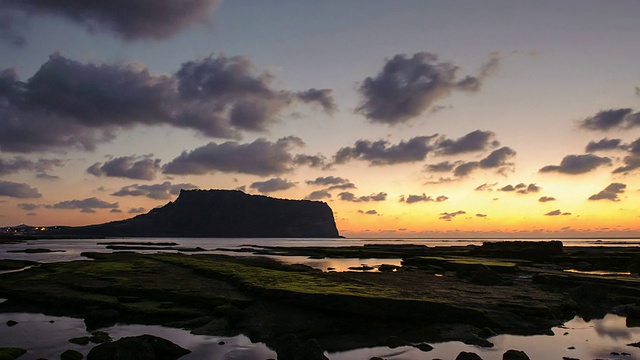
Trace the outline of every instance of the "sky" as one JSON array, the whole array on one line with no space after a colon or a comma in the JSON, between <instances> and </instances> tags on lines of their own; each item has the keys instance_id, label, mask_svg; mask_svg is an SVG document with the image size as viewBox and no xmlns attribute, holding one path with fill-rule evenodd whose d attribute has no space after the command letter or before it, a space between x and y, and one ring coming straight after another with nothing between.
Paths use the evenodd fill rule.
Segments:
<instances>
[{"instance_id":1,"label":"sky","mask_svg":"<svg viewBox=\"0 0 640 360\"><path fill-rule=\"evenodd\" d=\"M233 189L280 198L326 201L333 209L338 230L345 237L640 237L640 74L639 1L443 1L187 0L93 1L0 0L0 227L24 224L40 226L93 224L129 218L175 200L181 189Z\"/></svg>"}]
</instances>

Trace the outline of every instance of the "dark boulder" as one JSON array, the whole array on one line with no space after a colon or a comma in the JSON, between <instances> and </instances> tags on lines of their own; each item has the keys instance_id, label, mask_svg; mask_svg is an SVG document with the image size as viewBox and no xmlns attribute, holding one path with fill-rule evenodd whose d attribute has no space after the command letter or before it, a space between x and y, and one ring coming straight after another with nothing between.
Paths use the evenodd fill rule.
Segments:
<instances>
[{"instance_id":1,"label":"dark boulder","mask_svg":"<svg viewBox=\"0 0 640 360\"><path fill-rule=\"evenodd\" d=\"M8 320L6 323L6 325L10 327L14 326L18 324L18 322L13 320Z\"/></svg>"},{"instance_id":2,"label":"dark boulder","mask_svg":"<svg viewBox=\"0 0 640 360\"><path fill-rule=\"evenodd\" d=\"M504 353L502 359L505 360L530 360L530 359L524 351L522 351L510 349Z\"/></svg>"},{"instance_id":3,"label":"dark boulder","mask_svg":"<svg viewBox=\"0 0 640 360\"><path fill-rule=\"evenodd\" d=\"M301 359L310 360L329 360L324 354L323 350L315 339L305 340L301 340L296 335L288 334L279 338L276 345L276 350L279 360L297 360Z\"/></svg>"},{"instance_id":4,"label":"dark boulder","mask_svg":"<svg viewBox=\"0 0 640 360\"><path fill-rule=\"evenodd\" d=\"M459 353L455 360L482 360L482 358L478 355L474 353L470 352L463 352Z\"/></svg>"},{"instance_id":5,"label":"dark boulder","mask_svg":"<svg viewBox=\"0 0 640 360\"><path fill-rule=\"evenodd\" d=\"M87 336L83 336L85 337L78 337L69 339L68 341L71 343L79 345L87 345L90 341L89 337Z\"/></svg>"},{"instance_id":6,"label":"dark boulder","mask_svg":"<svg viewBox=\"0 0 640 360\"><path fill-rule=\"evenodd\" d=\"M84 359L84 355L81 353L77 351L73 350L66 350L60 355L60 359L63 360L80 360Z\"/></svg>"},{"instance_id":7,"label":"dark boulder","mask_svg":"<svg viewBox=\"0 0 640 360\"><path fill-rule=\"evenodd\" d=\"M0 348L0 360L13 360L18 358L27 352L25 349L19 348Z\"/></svg>"},{"instance_id":8,"label":"dark boulder","mask_svg":"<svg viewBox=\"0 0 640 360\"><path fill-rule=\"evenodd\" d=\"M191 352L165 339L150 335L141 335L134 337L126 337L113 342L104 343L93 348L87 356L87 360L172 360L177 359Z\"/></svg>"},{"instance_id":9,"label":"dark boulder","mask_svg":"<svg viewBox=\"0 0 640 360\"><path fill-rule=\"evenodd\" d=\"M89 330L115 325L115 324L120 316L120 314L117 310L111 309L105 309L103 310L94 310L90 312L86 315L84 320L86 328Z\"/></svg>"}]
</instances>

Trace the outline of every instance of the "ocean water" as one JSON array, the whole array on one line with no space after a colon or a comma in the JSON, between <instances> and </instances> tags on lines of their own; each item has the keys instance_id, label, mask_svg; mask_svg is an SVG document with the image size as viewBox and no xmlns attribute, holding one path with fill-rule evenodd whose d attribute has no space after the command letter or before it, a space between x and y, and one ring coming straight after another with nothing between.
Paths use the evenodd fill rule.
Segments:
<instances>
[{"instance_id":1,"label":"ocean water","mask_svg":"<svg viewBox=\"0 0 640 360\"><path fill-rule=\"evenodd\" d=\"M627 328L623 317L610 314L603 319L587 321L576 318L553 330L554 336L523 336L501 335L488 339L496 345L489 349L452 342L431 344L435 349L426 353L411 347L388 348L384 347L360 349L336 353L326 353L331 360L366 359L376 356L388 359L454 359L460 351L476 352L485 360L502 359L502 354L509 349L524 350L531 359L617 359L640 360L640 349L627 344L640 342L640 328ZM250 246L324 246L360 246L366 244L418 244L430 246L456 246L479 245L486 241L504 241L504 239L277 239L247 238L243 239L205 238L119 238L109 239L38 240L0 245L0 259L22 259L44 262L68 261L85 259L80 253L88 251L110 252L103 243L114 242L134 243L139 242L175 242L177 247L202 247L206 253L244 256L248 254L228 250L239 249ZM68 343L69 338L88 335L81 319L54 317L41 314L15 313L0 313L0 347L23 347L29 350L24 359L57 358L65 349L75 349L86 355L93 345L81 346ZM118 325L104 329L115 339L125 336L152 334L166 338L194 352L183 359L261 359L276 358L276 354L262 343L253 343L245 336L228 338L192 335L186 331L155 326L135 325ZM346 270L350 266L392 264L399 265L401 259L311 259L299 256L268 256L287 263L301 263L324 270L332 268L338 271ZM640 246L640 239L559 239L567 246ZM29 254L9 251L42 248L64 251L57 252ZM10 327L5 324L9 320L18 321L18 325ZM143 250L138 252L151 253L159 250ZM176 252L176 250L160 250L164 252Z\"/></svg>"}]
</instances>

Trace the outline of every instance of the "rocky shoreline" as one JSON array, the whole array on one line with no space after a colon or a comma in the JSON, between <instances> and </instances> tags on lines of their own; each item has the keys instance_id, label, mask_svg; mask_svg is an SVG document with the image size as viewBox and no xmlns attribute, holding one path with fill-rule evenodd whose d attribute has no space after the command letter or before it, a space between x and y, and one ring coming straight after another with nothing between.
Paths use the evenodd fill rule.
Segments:
<instances>
[{"instance_id":1,"label":"rocky shoreline","mask_svg":"<svg viewBox=\"0 0 640 360\"><path fill-rule=\"evenodd\" d=\"M377 346L413 346L427 352L430 343L455 340L483 347L494 346L486 339L496 334L542 334L576 315L594 319L612 311L627 316L627 326L640 325L640 249L632 247L610 247L566 248L559 242L506 242L464 247L431 247L416 245L372 245L348 247L270 248L259 247L243 249L243 253L309 256L316 258L402 258L402 267L387 267L378 271L323 272L303 265L284 265L265 258L197 254L140 254L128 252L83 254L94 260L43 264L28 270L0 275L0 296L9 299L0 305L0 311L33 311L83 318L88 329L95 329L118 322L162 325L189 329L195 334L228 335L246 334L253 341L263 342L276 351L279 359L324 359L323 353Z\"/></svg>"}]
</instances>

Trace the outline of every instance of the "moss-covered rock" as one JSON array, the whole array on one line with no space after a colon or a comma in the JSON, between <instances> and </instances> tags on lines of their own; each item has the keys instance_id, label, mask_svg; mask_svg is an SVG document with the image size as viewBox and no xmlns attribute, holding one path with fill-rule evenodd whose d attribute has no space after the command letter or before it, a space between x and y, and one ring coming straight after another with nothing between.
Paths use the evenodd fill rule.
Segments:
<instances>
[{"instance_id":1,"label":"moss-covered rock","mask_svg":"<svg viewBox=\"0 0 640 360\"><path fill-rule=\"evenodd\" d=\"M17 359L23 355L27 352L25 349L20 348L0 347L0 360L13 360Z\"/></svg>"}]
</instances>

